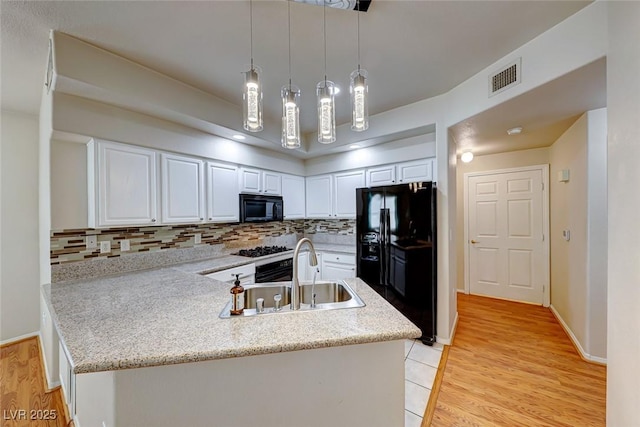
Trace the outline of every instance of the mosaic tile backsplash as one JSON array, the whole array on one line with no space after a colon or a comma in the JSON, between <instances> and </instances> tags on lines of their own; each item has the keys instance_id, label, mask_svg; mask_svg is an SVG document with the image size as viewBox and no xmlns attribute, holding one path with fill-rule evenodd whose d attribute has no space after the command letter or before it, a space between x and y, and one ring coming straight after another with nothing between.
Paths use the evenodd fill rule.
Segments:
<instances>
[{"instance_id":1,"label":"mosaic tile backsplash","mask_svg":"<svg viewBox=\"0 0 640 427\"><path fill-rule=\"evenodd\" d=\"M355 235L355 219L325 219L323 220L286 220L281 222L178 225L171 225L148 227L128 227L104 229L79 229L52 231L51 236L51 265L79 262L96 258L116 258L122 255L154 252L197 247L208 245L223 245L228 249L244 248L262 245L265 239L292 234L309 236L327 234L332 235L351 236ZM86 249L86 236L97 235L97 248ZM100 244L108 240L111 244L111 253L100 253ZM129 240L130 251L121 251L121 240ZM195 245L195 237L200 234L201 244Z\"/></svg>"}]
</instances>

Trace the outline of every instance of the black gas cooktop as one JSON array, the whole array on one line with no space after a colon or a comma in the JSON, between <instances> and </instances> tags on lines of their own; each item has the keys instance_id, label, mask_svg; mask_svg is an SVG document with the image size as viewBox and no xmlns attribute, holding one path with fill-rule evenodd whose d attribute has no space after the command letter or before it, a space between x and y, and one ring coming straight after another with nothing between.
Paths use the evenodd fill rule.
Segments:
<instances>
[{"instance_id":1,"label":"black gas cooktop","mask_svg":"<svg viewBox=\"0 0 640 427\"><path fill-rule=\"evenodd\" d=\"M269 255L292 250L284 246L261 246L256 248L248 249L243 249L233 255L249 257L259 257Z\"/></svg>"}]
</instances>

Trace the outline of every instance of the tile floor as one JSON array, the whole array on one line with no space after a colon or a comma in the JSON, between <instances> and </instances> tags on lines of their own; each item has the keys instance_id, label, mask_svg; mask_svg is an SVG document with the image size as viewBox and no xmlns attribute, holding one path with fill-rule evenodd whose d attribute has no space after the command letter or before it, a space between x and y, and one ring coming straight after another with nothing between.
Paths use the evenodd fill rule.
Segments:
<instances>
[{"instance_id":1,"label":"tile floor","mask_svg":"<svg viewBox=\"0 0 640 427\"><path fill-rule=\"evenodd\" d=\"M442 353L443 345L436 342L432 347L423 344L420 340L405 340L405 427L420 427L430 394Z\"/></svg>"}]
</instances>

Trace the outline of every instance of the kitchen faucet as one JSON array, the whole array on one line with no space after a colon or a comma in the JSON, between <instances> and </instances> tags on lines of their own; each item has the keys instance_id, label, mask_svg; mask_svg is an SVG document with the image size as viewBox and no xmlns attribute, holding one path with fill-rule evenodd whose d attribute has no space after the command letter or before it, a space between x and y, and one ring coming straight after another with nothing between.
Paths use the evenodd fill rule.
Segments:
<instances>
[{"instance_id":1,"label":"kitchen faucet","mask_svg":"<svg viewBox=\"0 0 640 427\"><path fill-rule=\"evenodd\" d=\"M295 248L293 256L293 276L290 296L291 302L291 310L299 310L301 302L301 294L300 285L298 277L298 255L303 245L307 243L310 249L309 258L309 266L317 266L318 263L315 249L310 239L306 238L301 238L298 242Z\"/></svg>"}]
</instances>

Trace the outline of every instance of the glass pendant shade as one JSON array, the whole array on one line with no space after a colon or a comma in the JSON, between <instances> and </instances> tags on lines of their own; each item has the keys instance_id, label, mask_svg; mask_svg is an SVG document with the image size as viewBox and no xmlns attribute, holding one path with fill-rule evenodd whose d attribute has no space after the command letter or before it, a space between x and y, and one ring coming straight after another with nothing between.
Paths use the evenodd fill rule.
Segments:
<instances>
[{"instance_id":1,"label":"glass pendant shade","mask_svg":"<svg viewBox=\"0 0 640 427\"><path fill-rule=\"evenodd\" d=\"M299 113L300 89L293 85L287 85L282 87L281 93L282 99L282 137L281 141L283 147L291 149L299 148L301 145L300 134Z\"/></svg>"},{"instance_id":2,"label":"glass pendant shade","mask_svg":"<svg viewBox=\"0 0 640 427\"><path fill-rule=\"evenodd\" d=\"M260 67L254 66L244 73L245 77L243 91L243 128L250 132L258 132L263 130L263 101L262 88L260 82Z\"/></svg>"},{"instance_id":3,"label":"glass pendant shade","mask_svg":"<svg viewBox=\"0 0 640 427\"><path fill-rule=\"evenodd\" d=\"M335 109L335 86L333 82L327 80L323 80L318 83L316 88L317 98L318 120L318 142L325 144L336 142Z\"/></svg>"},{"instance_id":4,"label":"glass pendant shade","mask_svg":"<svg viewBox=\"0 0 640 427\"><path fill-rule=\"evenodd\" d=\"M368 103L368 94L367 71L363 69L357 69L350 74L350 93L352 112L351 130L356 131L363 131L367 130L369 126Z\"/></svg>"}]
</instances>

